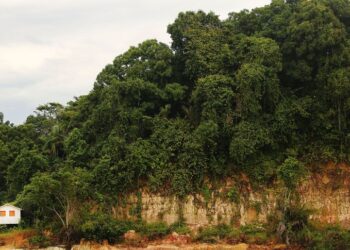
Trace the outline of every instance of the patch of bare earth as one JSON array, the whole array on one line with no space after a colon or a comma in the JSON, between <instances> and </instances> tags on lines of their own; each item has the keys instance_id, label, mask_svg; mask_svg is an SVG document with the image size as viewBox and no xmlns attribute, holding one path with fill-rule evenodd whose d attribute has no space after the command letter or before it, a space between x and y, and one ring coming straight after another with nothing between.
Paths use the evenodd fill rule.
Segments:
<instances>
[{"instance_id":1,"label":"patch of bare earth","mask_svg":"<svg viewBox=\"0 0 350 250\"><path fill-rule=\"evenodd\" d=\"M36 233L32 230L16 230L9 232L1 234L0 235L0 250L6 250L20 248L24 248L28 247L28 238L32 237Z\"/></svg>"},{"instance_id":2,"label":"patch of bare earth","mask_svg":"<svg viewBox=\"0 0 350 250\"><path fill-rule=\"evenodd\" d=\"M189 250L303 250L299 247L289 247L283 244L265 245L250 245L245 243L233 244L214 244L198 243L176 244L166 243L159 241L155 242L141 243L141 245L129 245L125 244L115 245L110 245L105 242L104 244L99 244L91 242L85 242L78 245L73 246L72 250L143 250L141 249L150 250L176 250L180 249Z\"/></svg>"}]
</instances>

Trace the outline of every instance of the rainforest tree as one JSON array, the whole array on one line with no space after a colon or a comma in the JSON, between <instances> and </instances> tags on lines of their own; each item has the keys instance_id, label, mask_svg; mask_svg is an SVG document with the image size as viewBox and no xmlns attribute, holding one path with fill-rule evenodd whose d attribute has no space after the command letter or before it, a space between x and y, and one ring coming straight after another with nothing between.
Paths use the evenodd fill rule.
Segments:
<instances>
[{"instance_id":1,"label":"rainforest tree","mask_svg":"<svg viewBox=\"0 0 350 250\"><path fill-rule=\"evenodd\" d=\"M65 106L55 103L40 106L23 124L15 126L5 121L0 112L0 201L11 201L19 194L18 201L24 205L38 208L35 204L47 205L58 196L66 197L72 204L88 199L98 202L116 202L121 196L145 186L152 190L181 196L200 191L205 180L213 180L244 173L257 185L269 184L280 177L280 168L288 165L288 185L295 186L293 167L324 160L350 161L350 155L350 26L350 3L344 0L303 0L293 1L273 0L269 6L229 14L228 19L222 20L212 12L182 12L168 28L172 41L171 46L154 40L147 40L118 56L100 72L90 93L76 98ZM61 207L49 208L62 219L67 209L64 203ZM74 181L75 176L83 176L80 181L70 185L64 183L63 176ZM42 184L45 179L51 185L47 190ZM49 193L46 197L39 194L44 190ZM68 223L63 222L63 227L68 228ZM292 165L288 159L293 159Z\"/></svg>"}]
</instances>

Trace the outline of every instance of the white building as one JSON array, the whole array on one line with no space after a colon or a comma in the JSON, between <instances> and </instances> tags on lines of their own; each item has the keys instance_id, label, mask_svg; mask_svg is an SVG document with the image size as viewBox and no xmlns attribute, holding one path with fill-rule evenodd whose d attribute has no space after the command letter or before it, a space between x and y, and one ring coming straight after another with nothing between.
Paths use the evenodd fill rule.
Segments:
<instances>
[{"instance_id":1,"label":"white building","mask_svg":"<svg viewBox=\"0 0 350 250\"><path fill-rule=\"evenodd\" d=\"M0 225L11 224L19 224L19 223L21 219L21 209L12 205L8 204L7 204L0 206Z\"/></svg>"}]
</instances>

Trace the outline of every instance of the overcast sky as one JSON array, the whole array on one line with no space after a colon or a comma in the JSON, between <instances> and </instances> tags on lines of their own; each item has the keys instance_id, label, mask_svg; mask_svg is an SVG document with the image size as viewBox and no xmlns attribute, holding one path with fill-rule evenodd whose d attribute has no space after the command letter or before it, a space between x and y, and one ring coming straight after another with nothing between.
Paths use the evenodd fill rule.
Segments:
<instances>
[{"instance_id":1,"label":"overcast sky","mask_svg":"<svg viewBox=\"0 0 350 250\"><path fill-rule=\"evenodd\" d=\"M27 116L31 114L38 105L50 102L59 102L64 104L75 96L86 94L91 90L96 76L106 64L111 63L114 57L128 49L132 45L136 45L146 39L155 38L163 42L170 43L170 38L166 31L167 25L173 22L180 11L193 10L215 11L224 20L229 12L263 6L268 4L270 0L106 0L0 0L0 112L4 113L5 119L17 124L24 122Z\"/></svg>"}]
</instances>

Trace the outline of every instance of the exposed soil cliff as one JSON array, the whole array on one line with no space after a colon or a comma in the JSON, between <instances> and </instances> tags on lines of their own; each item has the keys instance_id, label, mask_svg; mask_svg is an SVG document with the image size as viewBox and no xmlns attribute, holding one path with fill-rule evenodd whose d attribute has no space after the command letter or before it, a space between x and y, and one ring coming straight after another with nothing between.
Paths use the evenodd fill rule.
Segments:
<instances>
[{"instance_id":1,"label":"exposed soil cliff","mask_svg":"<svg viewBox=\"0 0 350 250\"><path fill-rule=\"evenodd\" d=\"M191 195L183 199L156 194L144 191L141 196L132 195L127 198L123 204L114 208L114 215L118 218L136 218L136 210L140 211L143 220L148 222L163 221L169 224L176 222L182 216L188 225L195 229L201 226L223 223L229 224L240 225L256 222L266 222L269 215L273 215L276 211L279 201L286 191L280 184L276 184L269 188L252 188L244 176L242 176L237 193L239 194L238 199L229 198L228 194L232 188L237 188L237 182L228 179L216 190L212 189L197 195ZM350 166L346 164L327 163L313 167L319 171L314 171L306 177L302 184L297 190L302 205L312 210L311 219L324 223L339 224L345 227L350 227Z\"/></svg>"}]
</instances>

